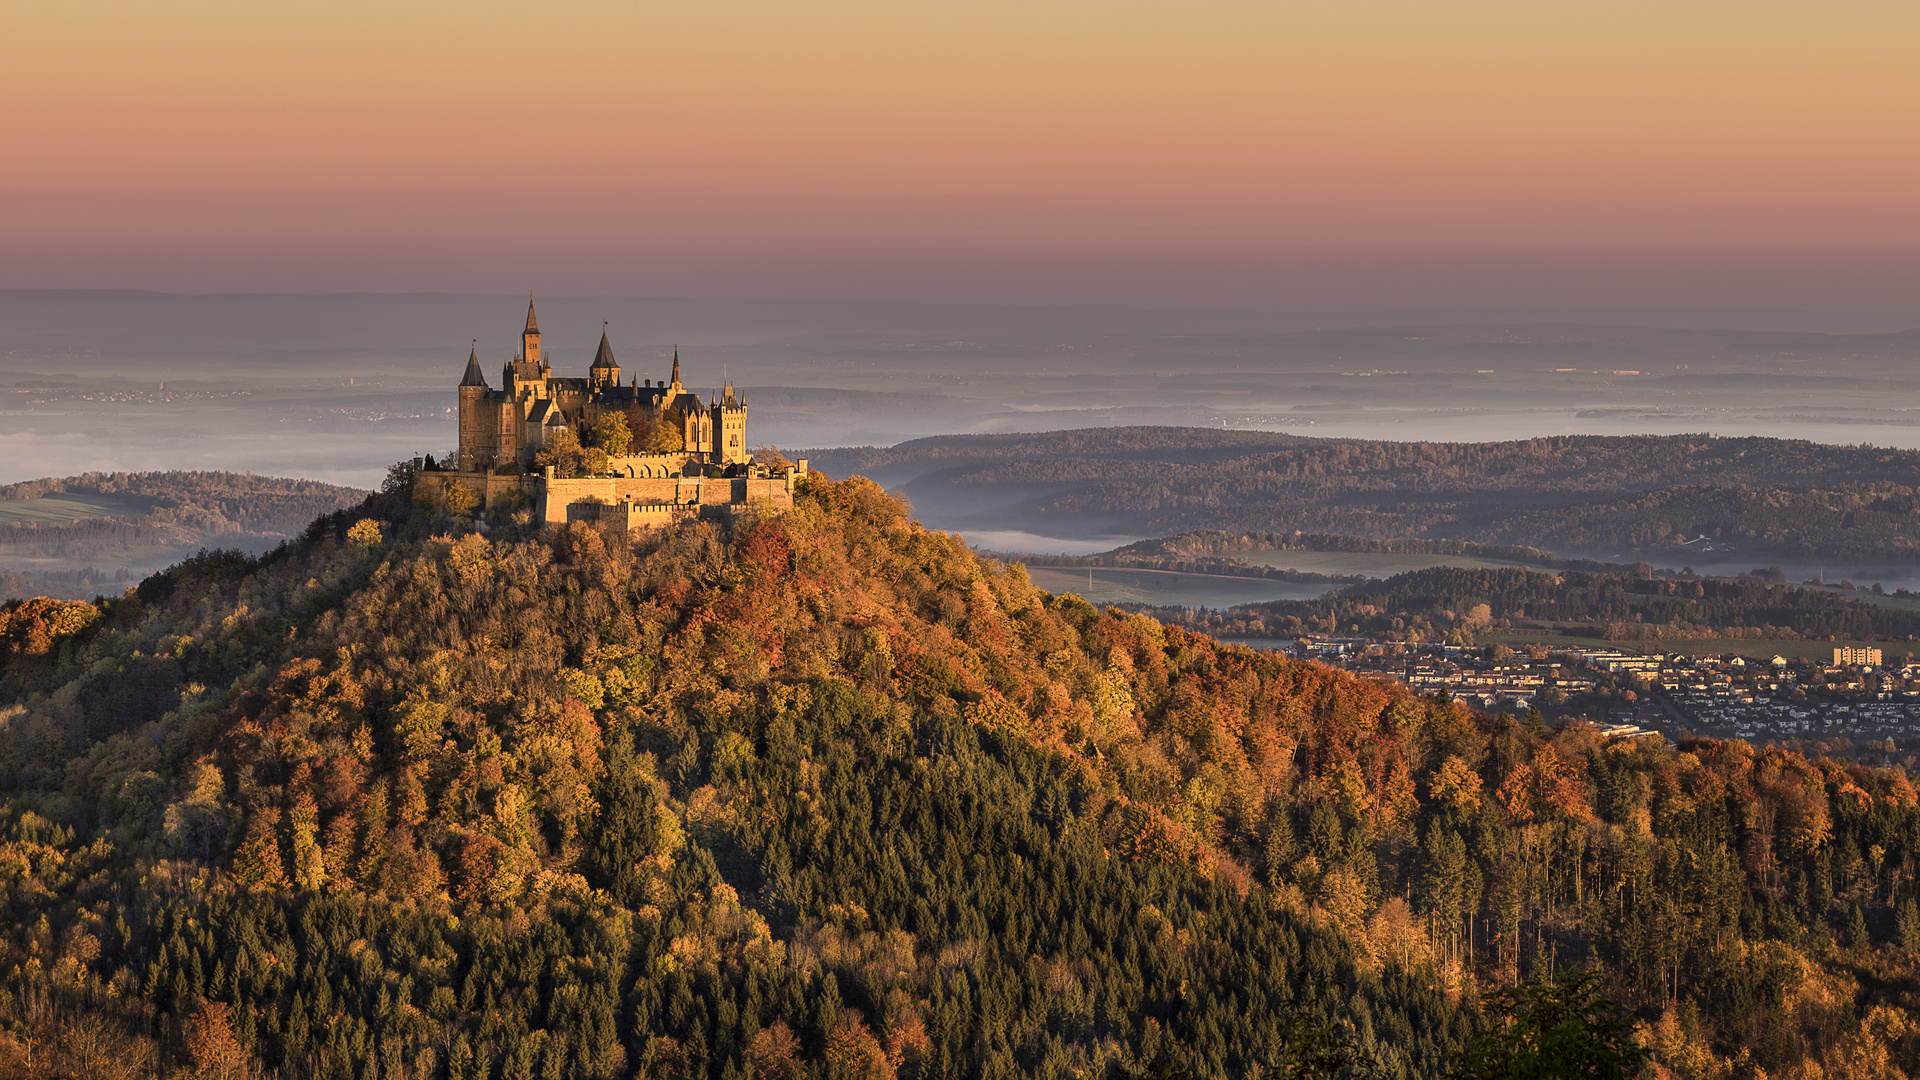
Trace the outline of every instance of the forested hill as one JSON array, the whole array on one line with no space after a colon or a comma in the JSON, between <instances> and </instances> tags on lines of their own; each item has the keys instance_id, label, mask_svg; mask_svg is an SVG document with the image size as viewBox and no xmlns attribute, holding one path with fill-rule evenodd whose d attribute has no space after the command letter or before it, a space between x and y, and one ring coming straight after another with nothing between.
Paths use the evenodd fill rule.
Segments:
<instances>
[{"instance_id":1,"label":"forested hill","mask_svg":"<svg viewBox=\"0 0 1920 1080\"><path fill-rule=\"evenodd\" d=\"M1265 1076L1330 1031L1391 1076L1436 1076L1464 1045L1491 1046L1476 992L1585 965L1629 1008L1659 1062L1686 1075L1887 1076L1917 1053L1920 803L1906 777L1727 744L1608 746L1587 729L1554 731L1239 648L1030 586L1022 570L980 561L954 537L920 528L869 481L808 484L791 511L723 531L705 524L645 537L431 519L396 492L316 522L301 541L262 557L206 554L97 605L40 600L0 607L0 867L6 867L0 1073L321 1077Z\"/></svg>"},{"instance_id":2,"label":"forested hill","mask_svg":"<svg viewBox=\"0 0 1920 1080\"><path fill-rule=\"evenodd\" d=\"M867 474L902 490L945 527L1030 529L1050 535L1165 535L1201 530L1327 533L1380 540L1414 537L1537 547L1575 556L1725 559L1911 561L1920 556L1920 451L1817 444L1801 440L1675 436L1569 436L1494 443L1423 443L1307 438L1275 433L1169 428L1106 428L1036 434L955 436L917 440L894 447L809 452L814 465L830 472Z\"/></svg>"},{"instance_id":3,"label":"forested hill","mask_svg":"<svg viewBox=\"0 0 1920 1080\"><path fill-rule=\"evenodd\" d=\"M366 492L313 481L222 472L169 471L140 473L88 473L68 478L46 478L0 487L0 599L42 595L78 599L119 592L131 582L204 548L233 548L257 554L301 533L316 517L359 503Z\"/></svg>"}]
</instances>

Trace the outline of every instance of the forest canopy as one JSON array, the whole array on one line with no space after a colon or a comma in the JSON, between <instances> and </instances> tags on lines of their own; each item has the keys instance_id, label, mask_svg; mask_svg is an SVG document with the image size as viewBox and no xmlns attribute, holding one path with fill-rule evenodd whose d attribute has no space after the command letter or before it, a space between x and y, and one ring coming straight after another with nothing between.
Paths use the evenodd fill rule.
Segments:
<instances>
[{"instance_id":1,"label":"forest canopy","mask_svg":"<svg viewBox=\"0 0 1920 1080\"><path fill-rule=\"evenodd\" d=\"M479 532L389 492L323 518L275 552L199 554L113 600L0 607L0 885L4 886L0 1069L300 1077L1249 1076L1284 1070L1321 1017L1386 1076L1438 1076L1511 1014L1475 1003L1500 991L1582 969L1661 1068L1698 1076L1888 1076L1917 1053L1920 801L1905 775L1717 742L1634 746L1459 706L1033 588L1022 568L980 559L955 537L922 528L872 482L806 483L791 510L634 536L501 519Z\"/></svg>"}]
</instances>

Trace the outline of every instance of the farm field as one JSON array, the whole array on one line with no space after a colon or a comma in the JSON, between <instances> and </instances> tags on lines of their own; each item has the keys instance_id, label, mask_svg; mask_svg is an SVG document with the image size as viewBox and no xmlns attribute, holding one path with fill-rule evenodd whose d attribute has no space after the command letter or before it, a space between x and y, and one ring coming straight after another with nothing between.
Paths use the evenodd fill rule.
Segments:
<instances>
[{"instance_id":1,"label":"farm field","mask_svg":"<svg viewBox=\"0 0 1920 1080\"><path fill-rule=\"evenodd\" d=\"M28 499L0 501L0 523L60 523L92 518L123 517L140 517L153 506L153 500L139 496L83 493L59 493Z\"/></svg>"},{"instance_id":2,"label":"farm field","mask_svg":"<svg viewBox=\"0 0 1920 1080\"><path fill-rule=\"evenodd\" d=\"M1278 600L1315 599L1325 594L1330 585L1318 583L1300 583L1229 576L1124 568L1092 568L1090 585L1086 568L1028 567L1028 574L1036 586L1056 594L1075 593L1094 604L1135 603L1154 605L1216 608Z\"/></svg>"}]
</instances>

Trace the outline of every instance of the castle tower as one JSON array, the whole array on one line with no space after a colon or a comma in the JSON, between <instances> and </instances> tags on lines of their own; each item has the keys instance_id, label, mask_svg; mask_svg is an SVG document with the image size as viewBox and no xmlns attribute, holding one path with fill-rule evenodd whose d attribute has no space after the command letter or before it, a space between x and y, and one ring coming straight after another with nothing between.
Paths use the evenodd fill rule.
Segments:
<instances>
[{"instance_id":1,"label":"castle tower","mask_svg":"<svg viewBox=\"0 0 1920 1080\"><path fill-rule=\"evenodd\" d=\"M730 382L725 385L719 401L710 408L710 421L713 440L711 448L712 460L721 465L745 464L751 456L746 446L746 406Z\"/></svg>"},{"instance_id":2,"label":"castle tower","mask_svg":"<svg viewBox=\"0 0 1920 1080\"><path fill-rule=\"evenodd\" d=\"M541 336L538 326L533 302L531 296L523 335L522 359L529 364L542 364L540 346Z\"/></svg>"},{"instance_id":3,"label":"castle tower","mask_svg":"<svg viewBox=\"0 0 1920 1080\"><path fill-rule=\"evenodd\" d=\"M458 469L468 471L478 469L483 462L489 463L497 450L486 406L491 393L477 358L477 342L475 342L462 380L458 389Z\"/></svg>"},{"instance_id":4,"label":"castle tower","mask_svg":"<svg viewBox=\"0 0 1920 1080\"><path fill-rule=\"evenodd\" d=\"M603 334L596 355L589 372L591 384L596 388L617 387L619 383L620 369L611 351L605 323L603 323Z\"/></svg>"}]
</instances>

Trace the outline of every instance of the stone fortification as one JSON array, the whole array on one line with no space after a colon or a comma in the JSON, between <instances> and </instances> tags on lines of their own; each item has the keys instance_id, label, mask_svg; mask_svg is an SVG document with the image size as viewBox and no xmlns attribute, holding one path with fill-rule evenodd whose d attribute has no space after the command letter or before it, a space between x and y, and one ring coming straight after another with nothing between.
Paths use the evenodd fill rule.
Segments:
<instances>
[{"instance_id":1,"label":"stone fortification","mask_svg":"<svg viewBox=\"0 0 1920 1080\"><path fill-rule=\"evenodd\" d=\"M745 402L729 383L705 400L684 385L676 349L670 381L634 380L623 386L607 333L603 333L586 379L553 376L531 300L518 352L502 369L502 389L494 390L485 377L474 345L457 391L459 444L453 459L443 463L420 460L415 493L442 508L530 510L545 522L590 521L603 527L648 528L700 517L727 517L754 503L790 507L795 484L806 472L806 462L774 467L755 461L747 447ZM592 475L558 475L541 451L566 444L563 432L579 443L589 443L597 426L614 414L624 419L629 432L649 443L644 452L616 456L592 455Z\"/></svg>"}]
</instances>

